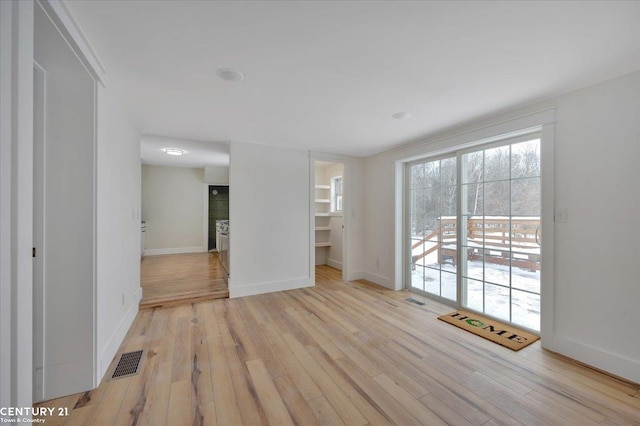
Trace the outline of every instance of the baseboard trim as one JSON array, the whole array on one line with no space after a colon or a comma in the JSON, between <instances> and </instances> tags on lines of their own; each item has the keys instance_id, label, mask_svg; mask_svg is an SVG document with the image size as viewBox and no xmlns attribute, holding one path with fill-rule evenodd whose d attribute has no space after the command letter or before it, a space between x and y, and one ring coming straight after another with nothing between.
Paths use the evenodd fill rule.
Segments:
<instances>
[{"instance_id":1,"label":"baseboard trim","mask_svg":"<svg viewBox=\"0 0 640 426\"><path fill-rule=\"evenodd\" d=\"M353 281L358 280L365 279L365 275L366 275L364 271L352 271L354 272L350 272L347 277L346 276L347 281Z\"/></svg>"},{"instance_id":2,"label":"baseboard trim","mask_svg":"<svg viewBox=\"0 0 640 426\"><path fill-rule=\"evenodd\" d=\"M332 259L327 259L327 260L326 264L329 266L339 270L342 270L343 266L343 263L339 261Z\"/></svg>"},{"instance_id":3,"label":"baseboard trim","mask_svg":"<svg viewBox=\"0 0 640 426\"><path fill-rule=\"evenodd\" d=\"M204 252L204 247L200 246L198 247L186 247L176 248L154 249L145 249L144 253L144 257L149 256L160 255L173 254L196 253Z\"/></svg>"},{"instance_id":4,"label":"baseboard trim","mask_svg":"<svg viewBox=\"0 0 640 426\"><path fill-rule=\"evenodd\" d=\"M610 353L600 349L554 334L552 338L542 338L542 344L543 348L572 359L578 362L634 383L640 384L640 361L631 359L619 355Z\"/></svg>"},{"instance_id":5,"label":"baseboard trim","mask_svg":"<svg viewBox=\"0 0 640 426\"><path fill-rule=\"evenodd\" d=\"M287 280L266 282L242 285L234 285L232 277L229 280L229 297L234 298L283 291L309 287L314 286L314 282L307 277L302 278Z\"/></svg>"},{"instance_id":6,"label":"baseboard trim","mask_svg":"<svg viewBox=\"0 0 640 426\"><path fill-rule=\"evenodd\" d=\"M138 305L142 295L142 288L139 288L136 292L133 300L126 314L111 337L108 343L100 356L98 373L96 379L96 387L99 385L110 364L117 352L132 324L138 312Z\"/></svg>"},{"instance_id":7,"label":"baseboard trim","mask_svg":"<svg viewBox=\"0 0 640 426\"><path fill-rule=\"evenodd\" d=\"M377 274L364 271L364 279L365 279L374 283L382 286L391 290L396 290L392 281L388 278L384 276Z\"/></svg>"}]
</instances>

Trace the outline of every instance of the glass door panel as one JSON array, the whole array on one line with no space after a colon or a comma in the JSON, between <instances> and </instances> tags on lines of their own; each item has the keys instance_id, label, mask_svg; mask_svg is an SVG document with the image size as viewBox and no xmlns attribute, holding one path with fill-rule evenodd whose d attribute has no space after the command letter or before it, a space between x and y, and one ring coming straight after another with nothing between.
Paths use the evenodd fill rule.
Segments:
<instances>
[{"instance_id":1,"label":"glass door panel","mask_svg":"<svg viewBox=\"0 0 640 426\"><path fill-rule=\"evenodd\" d=\"M472 152L462 154L463 175L468 181L461 187L466 235L459 236L465 251L459 269L465 272L461 276L462 305L500 319L538 331L540 324L540 156L539 139L533 137L527 141L478 149Z\"/></svg>"},{"instance_id":2,"label":"glass door panel","mask_svg":"<svg viewBox=\"0 0 640 426\"><path fill-rule=\"evenodd\" d=\"M457 299L456 244L457 167L455 157L441 159L413 164L409 165L408 185L410 189L409 206L410 259L410 284L412 289L454 301Z\"/></svg>"}]
</instances>

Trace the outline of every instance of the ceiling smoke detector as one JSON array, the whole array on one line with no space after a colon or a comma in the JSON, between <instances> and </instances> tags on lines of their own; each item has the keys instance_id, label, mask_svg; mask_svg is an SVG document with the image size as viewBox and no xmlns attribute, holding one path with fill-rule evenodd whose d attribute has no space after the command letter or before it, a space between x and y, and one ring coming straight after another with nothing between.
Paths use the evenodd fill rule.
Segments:
<instances>
[{"instance_id":1,"label":"ceiling smoke detector","mask_svg":"<svg viewBox=\"0 0 640 426\"><path fill-rule=\"evenodd\" d=\"M221 68L216 71L216 75L223 80L231 82L236 82L244 80L244 74L236 70L229 68Z\"/></svg>"},{"instance_id":2,"label":"ceiling smoke detector","mask_svg":"<svg viewBox=\"0 0 640 426\"><path fill-rule=\"evenodd\" d=\"M404 120L409 118L413 115L409 112L399 112L392 115L392 118L399 120Z\"/></svg>"}]
</instances>

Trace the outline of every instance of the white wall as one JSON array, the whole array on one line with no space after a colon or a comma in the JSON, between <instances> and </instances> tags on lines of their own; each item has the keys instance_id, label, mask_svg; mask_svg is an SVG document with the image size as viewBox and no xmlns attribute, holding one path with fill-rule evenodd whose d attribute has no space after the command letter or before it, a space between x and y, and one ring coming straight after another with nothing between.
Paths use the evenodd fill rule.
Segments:
<instances>
[{"instance_id":1,"label":"white wall","mask_svg":"<svg viewBox=\"0 0 640 426\"><path fill-rule=\"evenodd\" d=\"M204 174L203 169L160 166L142 165L142 219L146 221L146 242L145 255L177 253L200 252L204 251L203 243L204 181Z\"/></svg>"},{"instance_id":2,"label":"white wall","mask_svg":"<svg viewBox=\"0 0 640 426\"><path fill-rule=\"evenodd\" d=\"M205 166L204 171L204 182L211 185L225 185L229 183L229 167L219 166Z\"/></svg>"},{"instance_id":3,"label":"white wall","mask_svg":"<svg viewBox=\"0 0 640 426\"><path fill-rule=\"evenodd\" d=\"M305 151L284 149L248 144L232 144L230 148L230 245L230 273L229 288L231 297L236 297L311 286L309 263L310 253L309 154Z\"/></svg>"},{"instance_id":4,"label":"white wall","mask_svg":"<svg viewBox=\"0 0 640 426\"><path fill-rule=\"evenodd\" d=\"M129 122L120 103L109 88L98 87L97 187L97 340L98 362L96 376L97 383L102 378L138 311L138 303L141 297L140 280L140 195L141 191L139 133Z\"/></svg>"},{"instance_id":5,"label":"white wall","mask_svg":"<svg viewBox=\"0 0 640 426\"><path fill-rule=\"evenodd\" d=\"M555 208L568 208L568 223L554 224L555 237L554 241L553 302L551 330L543 334L543 346L636 382L640 382L640 318L633 313L640 299L638 254L640 250L640 229L636 226L640 213L640 168L636 166L640 153L640 71L562 96L555 101L509 112L501 116L463 127L448 135L452 139L474 128L480 132L492 125L499 127L508 120L518 120L521 114L556 105L555 164ZM395 161L403 155L397 151L389 151L365 159L365 265L367 278L390 288L397 286L396 269L403 266L396 264L395 239ZM441 151L446 134L426 140L405 149L405 156Z\"/></svg>"},{"instance_id":6,"label":"white wall","mask_svg":"<svg viewBox=\"0 0 640 426\"><path fill-rule=\"evenodd\" d=\"M366 215L365 198L365 190L364 159L356 158L347 160L345 172L345 184L343 190L346 203L346 208L343 214L346 236L344 250L345 254L344 258L348 266L346 276L346 280L355 280L365 278L365 270L364 266L365 258L365 219Z\"/></svg>"},{"instance_id":7,"label":"white wall","mask_svg":"<svg viewBox=\"0 0 640 426\"><path fill-rule=\"evenodd\" d=\"M382 153L366 159L364 167L364 208L366 212L364 223L364 246L365 250L364 263L365 278L371 281L391 289L397 289L394 280L396 267L394 246L395 236L394 222L395 218L395 200L394 196L395 188L395 165L391 153ZM403 266L397 265L398 269Z\"/></svg>"},{"instance_id":8,"label":"white wall","mask_svg":"<svg viewBox=\"0 0 640 426\"><path fill-rule=\"evenodd\" d=\"M568 209L568 222L556 225L555 251L556 255L555 329L558 350L580 360L640 383L640 317L637 312L640 295L640 264L637 259L640 252L640 188L640 166L640 71L581 90L559 98L557 104L555 192L556 206Z\"/></svg>"},{"instance_id":9,"label":"white wall","mask_svg":"<svg viewBox=\"0 0 640 426\"><path fill-rule=\"evenodd\" d=\"M343 266L343 226L344 222L342 214L332 214L329 223L331 229L329 232L329 240L331 245L328 249L326 264L337 269L342 270Z\"/></svg>"}]
</instances>

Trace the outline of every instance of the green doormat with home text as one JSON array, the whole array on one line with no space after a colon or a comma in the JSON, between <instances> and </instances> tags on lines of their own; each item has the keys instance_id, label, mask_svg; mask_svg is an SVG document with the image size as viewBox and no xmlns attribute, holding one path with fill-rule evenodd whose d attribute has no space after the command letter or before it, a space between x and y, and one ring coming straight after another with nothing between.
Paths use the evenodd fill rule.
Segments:
<instances>
[{"instance_id":1,"label":"green doormat with home text","mask_svg":"<svg viewBox=\"0 0 640 426\"><path fill-rule=\"evenodd\" d=\"M527 332L485 317L465 311L456 311L448 314L439 316L438 319L448 323L506 347L515 351L519 350L538 340L540 337Z\"/></svg>"}]
</instances>

